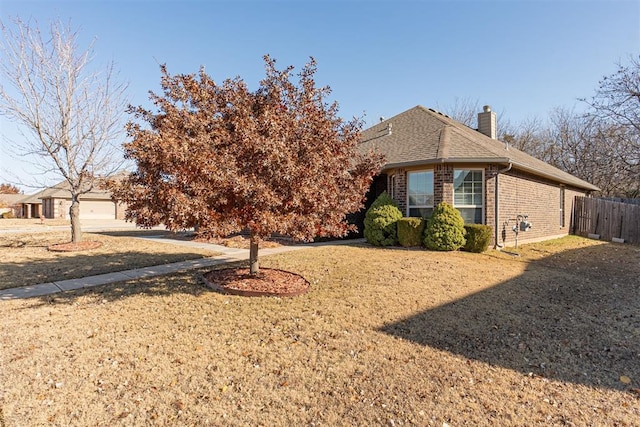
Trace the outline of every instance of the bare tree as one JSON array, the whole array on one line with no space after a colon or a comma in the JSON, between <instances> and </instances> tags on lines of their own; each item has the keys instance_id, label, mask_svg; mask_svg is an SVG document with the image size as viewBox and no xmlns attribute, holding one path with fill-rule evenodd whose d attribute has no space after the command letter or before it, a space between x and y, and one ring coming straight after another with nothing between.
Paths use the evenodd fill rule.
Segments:
<instances>
[{"instance_id":1,"label":"bare tree","mask_svg":"<svg viewBox=\"0 0 640 427\"><path fill-rule=\"evenodd\" d=\"M600 135L604 142L612 148L610 154L618 164L622 164L633 185L628 191L638 195L640 178L640 56L631 56L627 65L619 63L617 72L602 78L593 98L582 100L592 107L591 116L600 121L602 127L607 129Z\"/></svg>"},{"instance_id":2,"label":"bare tree","mask_svg":"<svg viewBox=\"0 0 640 427\"><path fill-rule=\"evenodd\" d=\"M625 197L638 191L639 181L634 176L632 168L626 163L627 139L621 127L592 114L577 113L572 109L559 107L552 110L544 124L537 122L525 122L514 132L512 142L514 146L556 167L600 187L600 195Z\"/></svg>"},{"instance_id":3,"label":"bare tree","mask_svg":"<svg viewBox=\"0 0 640 427\"><path fill-rule=\"evenodd\" d=\"M463 98L455 97L453 105L444 106L436 105L436 108L456 120L470 127L475 128L477 127L477 114L482 111L482 109L478 100L472 100L469 98Z\"/></svg>"},{"instance_id":4,"label":"bare tree","mask_svg":"<svg viewBox=\"0 0 640 427\"><path fill-rule=\"evenodd\" d=\"M640 151L640 57L631 57L628 65L618 64L618 69L613 75L603 77L595 94L590 100L584 99L594 110L594 114L633 131L633 138L629 141L631 146Z\"/></svg>"},{"instance_id":5,"label":"bare tree","mask_svg":"<svg viewBox=\"0 0 640 427\"><path fill-rule=\"evenodd\" d=\"M509 120L500 121L500 131L498 134L498 139L503 141L513 147L519 150L524 151L540 159L545 160L545 148L543 142L540 137L540 132L542 124L539 118L535 117L526 119L517 125L513 125Z\"/></svg>"},{"instance_id":6,"label":"bare tree","mask_svg":"<svg viewBox=\"0 0 640 427\"><path fill-rule=\"evenodd\" d=\"M56 21L51 23L49 34L43 35L35 21L25 22L16 17L11 28L2 22L3 40L1 46L3 58L0 64L0 75L3 83L0 87L0 113L18 124L24 138L14 142L14 148L22 154L40 158L44 173L54 172L66 181L71 197L70 217L72 242L81 241L81 231L79 218L80 196L92 190L100 180L113 174L122 165L119 136L123 136L123 117L126 105L125 94L127 85L117 80L112 61L100 70L93 67L93 42L85 49L78 47L78 33L67 24Z\"/></svg>"},{"instance_id":7,"label":"bare tree","mask_svg":"<svg viewBox=\"0 0 640 427\"><path fill-rule=\"evenodd\" d=\"M478 100L473 100L469 98L465 98L455 97L452 105L442 106L436 103L436 108L453 119L473 129L478 128L478 113L483 112L483 107ZM497 130L499 139L502 139L502 135L507 134L512 127L503 110L502 112L498 113Z\"/></svg>"}]
</instances>

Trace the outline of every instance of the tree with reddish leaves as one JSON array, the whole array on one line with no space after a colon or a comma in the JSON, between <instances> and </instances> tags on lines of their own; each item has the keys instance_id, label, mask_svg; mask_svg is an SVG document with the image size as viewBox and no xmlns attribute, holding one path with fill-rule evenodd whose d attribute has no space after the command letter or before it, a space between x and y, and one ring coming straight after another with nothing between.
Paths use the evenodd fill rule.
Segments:
<instances>
[{"instance_id":1,"label":"tree with reddish leaves","mask_svg":"<svg viewBox=\"0 0 640 427\"><path fill-rule=\"evenodd\" d=\"M279 71L273 59L265 55L266 76L256 91L250 91L244 81L237 77L218 84L201 69L198 74L172 76L161 66L163 95L151 93L150 98L159 111L153 112L141 107L129 109L141 123L129 122L128 133L132 140L125 144L126 157L135 161L138 169L118 184L112 184L114 198L127 204L126 218L146 228L163 223L170 231L198 227L199 233L222 237L245 229L250 235L250 273L259 273L258 256L259 242L275 233L287 235L299 240L311 240L316 237L344 235L353 228L345 220L345 215L361 208L369 185L382 166L382 158L375 153L361 154L357 149L362 122L356 119L345 121L338 117L338 103L327 103L328 87L317 88L314 79L317 64L313 58L297 75L297 82L291 81L293 66Z\"/></svg>"},{"instance_id":2,"label":"tree with reddish leaves","mask_svg":"<svg viewBox=\"0 0 640 427\"><path fill-rule=\"evenodd\" d=\"M0 186L0 194L22 194L23 192L17 187L12 184L5 183L1 183Z\"/></svg>"}]
</instances>

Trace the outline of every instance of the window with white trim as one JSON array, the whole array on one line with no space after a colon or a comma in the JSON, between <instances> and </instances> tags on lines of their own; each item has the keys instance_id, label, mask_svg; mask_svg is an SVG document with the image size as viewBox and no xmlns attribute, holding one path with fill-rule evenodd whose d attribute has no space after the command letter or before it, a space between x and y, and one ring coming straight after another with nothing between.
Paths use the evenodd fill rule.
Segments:
<instances>
[{"instance_id":1,"label":"window with white trim","mask_svg":"<svg viewBox=\"0 0 640 427\"><path fill-rule=\"evenodd\" d=\"M465 169L454 169L454 207L458 209L466 223L483 224L484 196L484 187L483 170Z\"/></svg>"},{"instance_id":2,"label":"window with white trim","mask_svg":"<svg viewBox=\"0 0 640 427\"><path fill-rule=\"evenodd\" d=\"M408 216L415 217L422 217L426 218L430 217L433 210L434 196L434 172L430 170L428 171L415 171L407 173L408 201L407 206Z\"/></svg>"}]
</instances>

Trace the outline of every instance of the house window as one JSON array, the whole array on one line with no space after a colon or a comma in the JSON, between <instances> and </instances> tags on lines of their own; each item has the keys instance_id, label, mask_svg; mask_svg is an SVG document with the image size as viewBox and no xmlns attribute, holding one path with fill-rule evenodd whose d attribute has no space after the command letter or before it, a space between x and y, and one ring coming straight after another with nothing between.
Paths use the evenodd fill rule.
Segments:
<instances>
[{"instance_id":1,"label":"house window","mask_svg":"<svg viewBox=\"0 0 640 427\"><path fill-rule=\"evenodd\" d=\"M560 198L559 202L560 206L560 227L563 228L565 227L565 217L564 213L565 197L565 189L564 187L560 187Z\"/></svg>"},{"instance_id":2,"label":"house window","mask_svg":"<svg viewBox=\"0 0 640 427\"><path fill-rule=\"evenodd\" d=\"M466 223L470 223L483 224L483 201L484 189L483 170L476 170L454 169L454 205L460 212Z\"/></svg>"},{"instance_id":3,"label":"house window","mask_svg":"<svg viewBox=\"0 0 640 427\"><path fill-rule=\"evenodd\" d=\"M428 218L431 214L433 210L434 196L434 175L433 171L417 171L407 173L408 189L408 216L415 217L421 217Z\"/></svg>"}]
</instances>

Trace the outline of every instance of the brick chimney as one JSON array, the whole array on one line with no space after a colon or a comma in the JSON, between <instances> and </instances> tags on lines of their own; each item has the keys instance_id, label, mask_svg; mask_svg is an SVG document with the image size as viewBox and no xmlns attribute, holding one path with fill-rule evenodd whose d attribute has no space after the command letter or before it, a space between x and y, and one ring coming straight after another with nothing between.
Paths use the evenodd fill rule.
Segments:
<instances>
[{"instance_id":1,"label":"brick chimney","mask_svg":"<svg viewBox=\"0 0 640 427\"><path fill-rule=\"evenodd\" d=\"M478 113L478 131L493 139L496 139L497 122L495 113L491 111L491 107L488 105L483 106L483 112Z\"/></svg>"}]
</instances>

